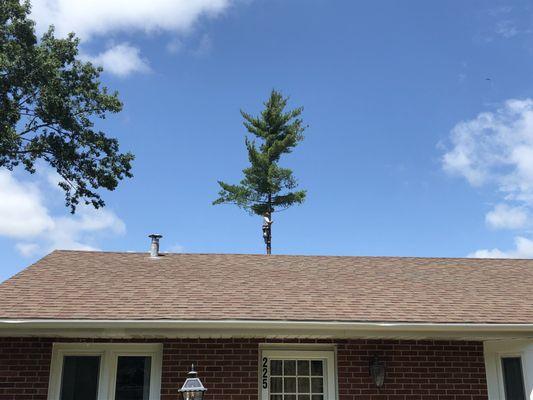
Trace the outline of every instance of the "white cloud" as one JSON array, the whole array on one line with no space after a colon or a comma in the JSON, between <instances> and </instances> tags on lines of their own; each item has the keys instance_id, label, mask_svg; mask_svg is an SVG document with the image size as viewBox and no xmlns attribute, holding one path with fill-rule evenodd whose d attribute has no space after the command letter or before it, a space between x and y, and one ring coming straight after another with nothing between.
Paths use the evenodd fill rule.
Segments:
<instances>
[{"instance_id":1,"label":"white cloud","mask_svg":"<svg viewBox=\"0 0 533 400\"><path fill-rule=\"evenodd\" d=\"M111 211L104 208L96 210L89 206L80 206L75 215L71 216L56 218L54 228L46 233L47 247L47 251L51 251L57 249L82 250L99 250L95 244L96 240L92 237L93 234L102 235L116 234L120 235L125 233L125 224Z\"/></svg>"},{"instance_id":2,"label":"white cloud","mask_svg":"<svg viewBox=\"0 0 533 400\"><path fill-rule=\"evenodd\" d=\"M172 40L167 43L166 48L169 53L174 54L178 53L182 50L183 46L183 41L178 38L173 38Z\"/></svg>"},{"instance_id":3,"label":"white cloud","mask_svg":"<svg viewBox=\"0 0 533 400\"><path fill-rule=\"evenodd\" d=\"M62 208L63 214L54 216L49 207L49 201L54 195L61 196L60 191L52 192L48 189L46 198L42 193L39 184L23 182L16 178L13 173L5 170L0 170L0 236L17 239L15 246L20 254L27 257L59 249L98 250L97 242L104 236L112 234L117 235L124 234L126 229L123 221L109 209L102 209L96 210L89 206L80 205L75 215L67 214L67 210ZM53 174L45 173L40 184L56 187L57 181Z\"/></svg>"},{"instance_id":4,"label":"white cloud","mask_svg":"<svg viewBox=\"0 0 533 400\"><path fill-rule=\"evenodd\" d=\"M36 20L37 32L44 33L50 25L54 25L59 36L64 36L73 31L84 43L95 37L113 38L115 34L138 32L149 34L168 32L178 35L188 34L197 21L204 17L217 17L238 0L76 0L32 0L32 17ZM138 48L127 44L119 44L99 54L85 57L103 66L105 71L121 76L126 76L134 72L145 72L150 70L147 61L142 57ZM197 53L201 55L209 51L212 39L205 35L201 40ZM181 49L180 39L176 38L167 45L167 50L173 54Z\"/></svg>"},{"instance_id":5,"label":"white cloud","mask_svg":"<svg viewBox=\"0 0 533 400\"><path fill-rule=\"evenodd\" d=\"M198 43L197 47L193 52L194 55L201 57L206 55L210 53L213 47L212 40L210 36L206 34L204 34Z\"/></svg>"},{"instance_id":6,"label":"white cloud","mask_svg":"<svg viewBox=\"0 0 533 400\"><path fill-rule=\"evenodd\" d=\"M503 14L509 14L513 9L512 7L508 6L502 6L500 7L496 7L488 9L487 12L490 16L499 16Z\"/></svg>"},{"instance_id":7,"label":"white cloud","mask_svg":"<svg viewBox=\"0 0 533 400\"><path fill-rule=\"evenodd\" d=\"M122 43L111 47L96 56L92 56L84 55L83 58L98 66L102 66L104 70L122 77L135 73L141 73L151 71L147 60L141 57L139 49L130 45L127 43Z\"/></svg>"},{"instance_id":8,"label":"white cloud","mask_svg":"<svg viewBox=\"0 0 533 400\"><path fill-rule=\"evenodd\" d=\"M38 30L43 33L49 25L54 24L59 35L64 35L73 31L85 41L95 36L134 30L146 32L171 31L186 32L202 16L216 17L234 1L232 0L94 0L33 0L33 16L36 20Z\"/></svg>"},{"instance_id":9,"label":"white cloud","mask_svg":"<svg viewBox=\"0 0 533 400\"><path fill-rule=\"evenodd\" d=\"M166 46L166 50L171 54L184 53L190 54L196 57L203 57L209 54L213 47L213 41L210 35L205 33L196 38L192 42L191 40L187 41L176 37L169 41Z\"/></svg>"},{"instance_id":10,"label":"white cloud","mask_svg":"<svg viewBox=\"0 0 533 400\"><path fill-rule=\"evenodd\" d=\"M512 99L507 101L496 111L482 113L472 120L460 122L451 130L451 148L444 155L442 160L443 168L450 173L462 176L473 186L493 185L501 199L499 204L486 214L486 223L493 229L521 229L530 227L530 217L533 207L533 99ZM508 251L502 251L498 249L484 249L471 254L478 257L533 257L533 241L519 235L516 239L516 248Z\"/></svg>"},{"instance_id":11,"label":"white cloud","mask_svg":"<svg viewBox=\"0 0 533 400\"><path fill-rule=\"evenodd\" d=\"M500 36L506 39L509 39L516 36L520 33L514 22L510 20L502 20L504 21L499 21L496 25L496 27L495 32Z\"/></svg>"},{"instance_id":12,"label":"white cloud","mask_svg":"<svg viewBox=\"0 0 533 400\"><path fill-rule=\"evenodd\" d=\"M486 222L491 228L498 229L519 229L527 226L529 217L527 210L523 207L513 207L503 203L495 206L494 209L487 213L485 218Z\"/></svg>"},{"instance_id":13,"label":"white cloud","mask_svg":"<svg viewBox=\"0 0 533 400\"><path fill-rule=\"evenodd\" d=\"M30 257L35 255L39 253L41 250L40 246L36 243L17 243L15 246L17 250L22 256L26 257Z\"/></svg>"},{"instance_id":14,"label":"white cloud","mask_svg":"<svg viewBox=\"0 0 533 400\"><path fill-rule=\"evenodd\" d=\"M478 258L521 258L526 259L533 258L533 240L528 239L520 236L515 238L515 248L507 251L503 251L497 248L491 249L485 249L479 250L469 254L469 257Z\"/></svg>"},{"instance_id":15,"label":"white cloud","mask_svg":"<svg viewBox=\"0 0 533 400\"><path fill-rule=\"evenodd\" d=\"M6 170L0 170L0 235L15 238L23 238L36 236L53 227L53 221L49 214L47 209L42 204L42 196L36 185L28 183L22 183L16 180L11 173Z\"/></svg>"},{"instance_id":16,"label":"white cloud","mask_svg":"<svg viewBox=\"0 0 533 400\"><path fill-rule=\"evenodd\" d=\"M177 244L173 244L175 245L170 246L168 250L169 253L182 253L185 251L185 247L183 245Z\"/></svg>"},{"instance_id":17,"label":"white cloud","mask_svg":"<svg viewBox=\"0 0 533 400\"><path fill-rule=\"evenodd\" d=\"M451 138L452 148L444 155L442 160L444 169L451 173L464 176L473 186L480 186L487 183L495 183L506 199L526 202L533 205L533 99L524 100L508 100L498 111L482 113L472 120L459 123L451 130Z\"/></svg>"}]
</instances>

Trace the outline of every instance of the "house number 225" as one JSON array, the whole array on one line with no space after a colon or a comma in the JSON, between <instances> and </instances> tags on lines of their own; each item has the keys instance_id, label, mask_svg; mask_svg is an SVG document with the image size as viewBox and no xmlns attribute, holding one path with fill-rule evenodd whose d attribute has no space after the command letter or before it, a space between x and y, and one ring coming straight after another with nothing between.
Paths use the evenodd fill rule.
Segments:
<instances>
[{"instance_id":1,"label":"house number 225","mask_svg":"<svg viewBox=\"0 0 533 400\"><path fill-rule=\"evenodd\" d=\"M262 360L262 387L263 389L267 389L268 387L268 358L264 357Z\"/></svg>"}]
</instances>

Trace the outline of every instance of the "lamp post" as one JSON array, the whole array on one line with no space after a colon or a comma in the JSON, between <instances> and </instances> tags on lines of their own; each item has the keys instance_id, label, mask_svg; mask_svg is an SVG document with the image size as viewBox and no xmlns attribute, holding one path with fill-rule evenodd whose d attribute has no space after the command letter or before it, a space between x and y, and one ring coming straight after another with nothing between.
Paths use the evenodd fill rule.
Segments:
<instances>
[{"instance_id":1,"label":"lamp post","mask_svg":"<svg viewBox=\"0 0 533 400\"><path fill-rule=\"evenodd\" d=\"M203 385L201 381L197 376L197 372L195 370L194 364L191 365L191 370L188 374L188 376L183 385L179 391L182 397L182 400L203 400L204 394L207 390Z\"/></svg>"}]
</instances>

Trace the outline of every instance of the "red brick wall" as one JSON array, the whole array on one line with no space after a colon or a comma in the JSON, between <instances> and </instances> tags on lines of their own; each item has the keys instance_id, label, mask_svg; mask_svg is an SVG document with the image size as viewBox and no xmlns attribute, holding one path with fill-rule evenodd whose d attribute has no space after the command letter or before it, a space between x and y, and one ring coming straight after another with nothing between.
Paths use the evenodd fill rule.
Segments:
<instances>
[{"instance_id":1,"label":"red brick wall","mask_svg":"<svg viewBox=\"0 0 533 400\"><path fill-rule=\"evenodd\" d=\"M338 383L340 400L416 400L420 399L451 400L488 400L482 343L476 342L363 340L337 342ZM384 386L379 390L373 384L368 372L369 361L376 353L386 364L386 376Z\"/></svg>"},{"instance_id":2,"label":"red brick wall","mask_svg":"<svg viewBox=\"0 0 533 400\"><path fill-rule=\"evenodd\" d=\"M482 344L477 342L364 340L337 340L338 382L340 400L411 400L424 399L447 400L487 400L486 386ZM258 345L266 341L257 339L221 339L217 340L177 339L157 341L164 342L162 381L162 400L178 400L178 389L182 384L191 362L197 362L199 374L208 389L207 399L242 400L258 400ZM0 400L46 400L49 368L53 339L34 339L0 338ZM368 361L376 353L385 361L387 374L384 386L378 390L373 384L368 372Z\"/></svg>"},{"instance_id":3,"label":"red brick wall","mask_svg":"<svg viewBox=\"0 0 533 400\"><path fill-rule=\"evenodd\" d=\"M48 388L49 373L52 351L52 341L48 339L0 338L0 400L21 400L46 399Z\"/></svg>"},{"instance_id":4,"label":"red brick wall","mask_svg":"<svg viewBox=\"0 0 533 400\"><path fill-rule=\"evenodd\" d=\"M236 340L173 340L164 342L162 381L162 400L173 400L178 399L178 390L183 383L186 373L190 368L192 362L197 362L199 375L208 390L208 395L206 399L240 400L257 399L258 395L258 344L258 340Z\"/></svg>"}]
</instances>

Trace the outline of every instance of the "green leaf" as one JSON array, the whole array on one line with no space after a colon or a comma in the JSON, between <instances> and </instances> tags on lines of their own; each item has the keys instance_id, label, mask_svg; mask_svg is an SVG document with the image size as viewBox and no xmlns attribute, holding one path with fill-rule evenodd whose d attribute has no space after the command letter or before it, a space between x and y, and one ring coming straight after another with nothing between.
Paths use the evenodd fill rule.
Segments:
<instances>
[{"instance_id":1,"label":"green leaf","mask_svg":"<svg viewBox=\"0 0 533 400\"><path fill-rule=\"evenodd\" d=\"M244 121L244 125L252 137L246 137L245 142L250 166L243 170L244 177L238 185L229 184L219 181L220 190L218 198L212 204L233 204L253 214L262 215L270 215L274 212L305 202L306 191L293 191L298 186L291 169L281 168L278 164L282 155L290 153L303 139L303 133L306 128L299 117L303 111L302 107L285 112L288 100L279 92L273 90L268 100L264 103L265 108L257 117L241 111Z\"/></svg>"},{"instance_id":2,"label":"green leaf","mask_svg":"<svg viewBox=\"0 0 533 400\"><path fill-rule=\"evenodd\" d=\"M31 173L35 173L35 165L38 160L43 161L55 170L63 178L60 186L65 192L66 205L74 212L80 201L98 208L105 204L97 189L114 190L122 179L132 177L131 170L134 157L131 153L121 153L117 140L94 128L94 120L106 118L109 113L119 113L123 107L116 92L111 93L99 80L102 69L79 60L79 41L72 33L65 39L55 38L53 26L38 41L35 33L34 22L28 18L30 11L29 3L16 0L3 0L0 4L0 166L11 170L20 165Z\"/></svg>"}]
</instances>

